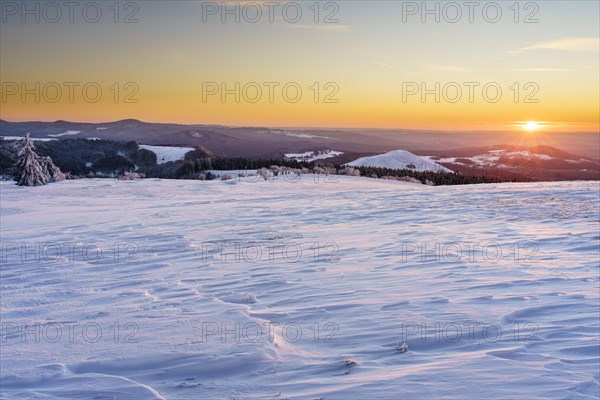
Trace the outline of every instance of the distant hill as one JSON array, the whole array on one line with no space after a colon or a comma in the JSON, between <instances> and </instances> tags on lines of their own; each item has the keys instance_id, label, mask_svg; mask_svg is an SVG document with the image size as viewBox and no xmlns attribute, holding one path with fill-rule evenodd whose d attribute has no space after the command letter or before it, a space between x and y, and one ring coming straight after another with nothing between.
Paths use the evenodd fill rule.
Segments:
<instances>
[{"instance_id":1,"label":"distant hill","mask_svg":"<svg viewBox=\"0 0 600 400\"><path fill-rule=\"evenodd\" d=\"M600 163L597 159L585 157L567 152L550 146L523 147L519 146L496 145L490 146L473 148L453 149L442 151L430 151L426 158L462 174L468 175L506 178L512 176L522 179L538 181L577 180L600 180Z\"/></svg>"},{"instance_id":2,"label":"distant hill","mask_svg":"<svg viewBox=\"0 0 600 400\"><path fill-rule=\"evenodd\" d=\"M520 132L452 132L400 129L393 130L377 129L330 129L296 128L234 127L217 125L158 123L150 123L132 119L125 119L119 121L100 123L58 121L52 122L12 122L0 119L0 136L20 136L29 131L33 138L96 138L119 141L134 141L146 145L164 145L186 147L203 146L221 157L284 158L285 153L299 153L328 150L361 156L367 154L379 154L399 149L403 149L417 155L432 155L452 149L478 148L500 144L508 146L517 144L522 147L548 146L588 158L598 159L600 152L600 135L587 133L562 133L540 134L534 137Z\"/></svg>"},{"instance_id":3,"label":"distant hill","mask_svg":"<svg viewBox=\"0 0 600 400\"><path fill-rule=\"evenodd\" d=\"M379 152L388 150L386 146L356 132L342 131L313 130L309 132L290 129L274 129L258 127L230 127L214 125L190 125L155 123L149 123L131 119L105 123L84 123L60 121L50 122L16 122L0 121L0 136L22 136L29 131L32 138L44 138L48 139L63 138L94 138L117 141L134 141L146 145L162 145L188 147L203 146L221 157L276 158L283 158L285 153L290 153L326 149L345 152Z\"/></svg>"}]
</instances>

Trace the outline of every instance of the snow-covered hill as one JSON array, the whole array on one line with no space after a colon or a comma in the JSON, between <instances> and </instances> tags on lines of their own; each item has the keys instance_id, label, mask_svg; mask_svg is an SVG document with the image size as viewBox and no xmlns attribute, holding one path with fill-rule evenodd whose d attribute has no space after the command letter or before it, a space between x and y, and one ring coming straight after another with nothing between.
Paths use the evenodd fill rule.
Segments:
<instances>
[{"instance_id":1,"label":"snow-covered hill","mask_svg":"<svg viewBox=\"0 0 600 400\"><path fill-rule=\"evenodd\" d=\"M348 165L358 167L377 167L395 169L410 169L422 172L426 171L443 172L452 172L451 170L440 165L426 158L421 157L404 150L396 150L384 154L368 157L360 158L347 164Z\"/></svg>"},{"instance_id":2,"label":"snow-covered hill","mask_svg":"<svg viewBox=\"0 0 600 400\"><path fill-rule=\"evenodd\" d=\"M598 182L564 182L433 187L400 182L351 177L302 175L300 180L220 181L143 180L139 181L89 180L68 181L33 188L0 181L2 253L0 257L1 328L0 389L2 399L389 399L591 399L599 396L598 345L599 324L598 231L600 192Z\"/></svg>"}]
</instances>

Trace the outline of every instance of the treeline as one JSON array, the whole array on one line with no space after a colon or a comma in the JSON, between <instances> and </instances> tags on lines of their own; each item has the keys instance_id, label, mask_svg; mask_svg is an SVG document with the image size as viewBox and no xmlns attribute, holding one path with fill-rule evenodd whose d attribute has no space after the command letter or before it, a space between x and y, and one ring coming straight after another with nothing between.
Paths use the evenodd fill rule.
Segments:
<instances>
[{"instance_id":1,"label":"treeline","mask_svg":"<svg viewBox=\"0 0 600 400\"><path fill-rule=\"evenodd\" d=\"M481 176L469 176L456 173L421 171L417 171L405 169L401 170L376 167L354 167L360 171L361 176L376 178L397 177L409 177L418 180L424 184L432 184L436 186L443 185L452 185L475 184L489 183L514 182L515 180L504 179Z\"/></svg>"},{"instance_id":2,"label":"treeline","mask_svg":"<svg viewBox=\"0 0 600 400\"><path fill-rule=\"evenodd\" d=\"M269 168L274 165L295 169L310 168L314 167L315 163L311 162L282 159L258 159L236 158L219 158L221 159L212 160L212 168L207 169L224 170L257 170L263 168Z\"/></svg>"},{"instance_id":3,"label":"treeline","mask_svg":"<svg viewBox=\"0 0 600 400\"><path fill-rule=\"evenodd\" d=\"M431 185L454 185L511 182L517 181L517 179L505 179L493 177L477 176L472 176L455 173L424 171L417 171L409 169L395 169L375 167L348 167L344 165L329 163L321 161L313 162L290 160L231 158L222 158L214 160L197 160L192 173L201 173L208 170L237 171L268 169L272 171L277 171L277 167L284 167L295 173L303 174L310 173L360 176L379 179L395 179ZM214 175L207 175L210 180Z\"/></svg>"},{"instance_id":4,"label":"treeline","mask_svg":"<svg viewBox=\"0 0 600 400\"><path fill-rule=\"evenodd\" d=\"M308 169L314 167L314 164L292 160L260 159L232 158L223 158L203 157L192 159L197 152L191 152L185 155L185 160L181 160L140 168L137 172L144 174L147 178L178 179L195 179L210 180L218 178L220 176L210 171L237 171L258 170L264 168L268 169L274 166L278 166L296 170Z\"/></svg>"}]
</instances>

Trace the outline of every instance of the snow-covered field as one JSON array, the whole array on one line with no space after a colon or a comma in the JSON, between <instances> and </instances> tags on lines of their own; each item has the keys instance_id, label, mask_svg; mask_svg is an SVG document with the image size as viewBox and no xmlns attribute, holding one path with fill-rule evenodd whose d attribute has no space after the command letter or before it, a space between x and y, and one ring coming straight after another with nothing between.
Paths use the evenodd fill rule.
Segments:
<instances>
[{"instance_id":1,"label":"snow-covered field","mask_svg":"<svg viewBox=\"0 0 600 400\"><path fill-rule=\"evenodd\" d=\"M599 182L566 182L437 187L363 178L302 175L298 182L277 180L244 182L78 180L28 188L1 181L1 316L0 399L484 399L596 399L599 394Z\"/></svg>"},{"instance_id":2,"label":"snow-covered field","mask_svg":"<svg viewBox=\"0 0 600 400\"><path fill-rule=\"evenodd\" d=\"M347 164L347 165L357 167L365 166L366 167L377 167L395 169L411 169L422 172L426 171L441 172L452 172L451 170L438 164L427 158L418 156L407 151L401 150L396 150L390 152L374 156L360 158Z\"/></svg>"},{"instance_id":3,"label":"snow-covered field","mask_svg":"<svg viewBox=\"0 0 600 400\"><path fill-rule=\"evenodd\" d=\"M143 145L139 145L140 148L152 151L157 155L157 163L161 164L172 161L183 160L186 153L194 150L194 148L186 147L159 146Z\"/></svg>"}]
</instances>

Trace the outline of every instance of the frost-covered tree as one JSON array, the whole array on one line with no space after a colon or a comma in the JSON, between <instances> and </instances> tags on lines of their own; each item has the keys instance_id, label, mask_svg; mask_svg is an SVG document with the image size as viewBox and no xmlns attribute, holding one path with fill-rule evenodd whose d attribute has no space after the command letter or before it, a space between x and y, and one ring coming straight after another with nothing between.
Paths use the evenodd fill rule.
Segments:
<instances>
[{"instance_id":1,"label":"frost-covered tree","mask_svg":"<svg viewBox=\"0 0 600 400\"><path fill-rule=\"evenodd\" d=\"M15 178L17 185L24 186L39 186L44 185L48 182L48 177L40 163L39 158L35 153L32 139L31 139L27 133L23 140L21 149L18 154L19 158L16 164Z\"/></svg>"},{"instance_id":2,"label":"frost-covered tree","mask_svg":"<svg viewBox=\"0 0 600 400\"><path fill-rule=\"evenodd\" d=\"M40 157L40 164L42 167L44 172L48 178L48 182L56 182L61 181L65 179L65 174L55 165L50 157Z\"/></svg>"},{"instance_id":3,"label":"frost-covered tree","mask_svg":"<svg viewBox=\"0 0 600 400\"><path fill-rule=\"evenodd\" d=\"M353 168L349 166L346 166L344 169L339 171L340 176L341 175L352 176L360 176L360 170Z\"/></svg>"},{"instance_id":4,"label":"frost-covered tree","mask_svg":"<svg viewBox=\"0 0 600 400\"><path fill-rule=\"evenodd\" d=\"M15 178L17 185L24 186L39 186L44 185L49 182L56 182L64 179L65 177L58 167L54 165L50 157L39 157L34 151L34 146L33 141L27 133L23 139L21 148L18 154L19 158L15 167Z\"/></svg>"},{"instance_id":5,"label":"frost-covered tree","mask_svg":"<svg viewBox=\"0 0 600 400\"><path fill-rule=\"evenodd\" d=\"M257 175L262 177L264 180L268 180L269 178L269 170L266 169L266 168L262 168L258 170L257 171Z\"/></svg>"},{"instance_id":6,"label":"frost-covered tree","mask_svg":"<svg viewBox=\"0 0 600 400\"><path fill-rule=\"evenodd\" d=\"M269 169L273 174L275 176L279 176L282 172L282 167L278 165L271 165Z\"/></svg>"}]
</instances>

